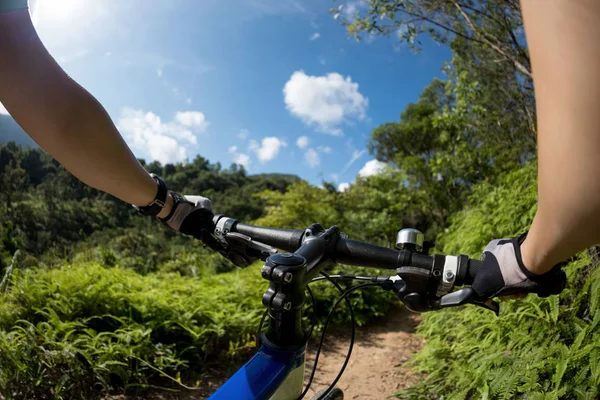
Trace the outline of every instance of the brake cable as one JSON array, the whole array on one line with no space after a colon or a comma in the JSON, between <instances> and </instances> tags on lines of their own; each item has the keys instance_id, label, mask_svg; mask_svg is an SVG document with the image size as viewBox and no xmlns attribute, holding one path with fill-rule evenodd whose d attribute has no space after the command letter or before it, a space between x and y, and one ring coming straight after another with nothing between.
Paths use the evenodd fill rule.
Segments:
<instances>
[{"instance_id":1,"label":"brake cable","mask_svg":"<svg viewBox=\"0 0 600 400\"><path fill-rule=\"evenodd\" d=\"M312 279L315 281L326 279L334 285L341 294L336 301L330 311L325 322L316 354L311 374L306 387L298 399L299 400L303 398L307 393L312 383L315 374L327 329L334 312L343 299L346 303L350 312L352 327L350 342L348 351L344 361L335 379L321 395L325 395L333 389L345 370L351 356L355 340L356 323L353 309L351 304L347 297L352 292L358 289L370 286L381 286L381 282L372 282L356 285L344 291L338 283L334 281L334 276L329 276L326 273L322 272L323 277L319 277ZM335 276L338 279L354 279L350 276ZM371 280L371 278L367 278L367 280Z\"/></svg>"},{"instance_id":2,"label":"brake cable","mask_svg":"<svg viewBox=\"0 0 600 400\"><path fill-rule=\"evenodd\" d=\"M307 384L303 392L297 399L300 400L304 398L311 386L315 375L328 327L334 312L342 301L344 300L350 312L352 329L349 347L344 361L336 377L321 395L326 395L333 389L345 371L353 350L355 340L356 322L353 308L347 296L354 291L361 288L373 286L383 287L385 281L389 280L390 276L379 276L375 277L348 275L329 275L324 272L320 272L322 276L313 278L310 283L323 280L328 280L341 294L336 300L327 317L324 324L311 373ZM316 305L315 298L312 291L307 284L306 288L311 298L313 315L310 329L307 336L306 343L310 341L313 332L316 325ZM368 281L368 283L359 284L348 289L344 290L336 281L341 279ZM256 336L257 347L260 347L260 339L263 328L264 322L268 314L268 309L262 314Z\"/></svg>"},{"instance_id":3,"label":"brake cable","mask_svg":"<svg viewBox=\"0 0 600 400\"><path fill-rule=\"evenodd\" d=\"M316 324L316 302L313 294L312 291L308 285L307 284L306 288L310 295L312 302L312 323L306 340L307 344L310 340L312 336L313 331Z\"/></svg>"},{"instance_id":4,"label":"brake cable","mask_svg":"<svg viewBox=\"0 0 600 400\"><path fill-rule=\"evenodd\" d=\"M330 280L331 279L341 279L358 280L369 281L373 282L376 277L361 276L349 275L329 275ZM324 276L320 276L322 277L317 277L313 278L311 282L313 282L328 279Z\"/></svg>"}]
</instances>

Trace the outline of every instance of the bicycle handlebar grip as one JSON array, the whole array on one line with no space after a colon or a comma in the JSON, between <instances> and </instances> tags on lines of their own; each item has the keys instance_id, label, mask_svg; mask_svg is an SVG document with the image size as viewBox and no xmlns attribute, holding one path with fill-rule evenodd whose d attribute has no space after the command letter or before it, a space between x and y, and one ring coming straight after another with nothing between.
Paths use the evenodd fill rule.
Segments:
<instances>
[{"instance_id":1,"label":"bicycle handlebar grip","mask_svg":"<svg viewBox=\"0 0 600 400\"><path fill-rule=\"evenodd\" d=\"M470 259L468 263L467 274L465 277L464 284L467 285L472 285L473 282L478 272L482 265L482 260Z\"/></svg>"},{"instance_id":2,"label":"bicycle handlebar grip","mask_svg":"<svg viewBox=\"0 0 600 400\"><path fill-rule=\"evenodd\" d=\"M304 231L291 229L270 228L250 225L238 222L237 221L232 230L250 237L254 240L289 252L294 252L300 247Z\"/></svg>"}]
</instances>

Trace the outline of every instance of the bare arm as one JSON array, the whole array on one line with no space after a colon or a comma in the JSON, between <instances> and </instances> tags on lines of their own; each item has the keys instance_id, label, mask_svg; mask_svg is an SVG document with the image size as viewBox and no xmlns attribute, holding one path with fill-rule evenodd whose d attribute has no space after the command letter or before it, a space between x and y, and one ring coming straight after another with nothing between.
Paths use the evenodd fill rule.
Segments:
<instances>
[{"instance_id":1,"label":"bare arm","mask_svg":"<svg viewBox=\"0 0 600 400\"><path fill-rule=\"evenodd\" d=\"M600 2L596 0L521 0L521 4L532 62L537 106L539 155L538 192L538 210L527 238L522 246L523 262L534 273L545 273L555 264L600 241Z\"/></svg>"},{"instance_id":2,"label":"bare arm","mask_svg":"<svg viewBox=\"0 0 600 400\"><path fill-rule=\"evenodd\" d=\"M28 10L17 10L0 14L0 100L14 118L37 144L51 155L69 171L85 183L129 203L142 206L151 203L157 192L157 184L133 155L114 125L106 111L96 99L67 75L46 50L33 27ZM171 198L159 216L164 217L169 213L172 203Z\"/></svg>"}]
</instances>

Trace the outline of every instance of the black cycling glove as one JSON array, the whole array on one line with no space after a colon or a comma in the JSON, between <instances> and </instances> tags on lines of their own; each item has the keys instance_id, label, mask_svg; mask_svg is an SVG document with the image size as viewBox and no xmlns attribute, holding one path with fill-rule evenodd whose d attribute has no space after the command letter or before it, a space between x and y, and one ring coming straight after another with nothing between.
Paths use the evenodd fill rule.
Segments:
<instances>
[{"instance_id":1,"label":"black cycling glove","mask_svg":"<svg viewBox=\"0 0 600 400\"><path fill-rule=\"evenodd\" d=\"M566 284L566 275L561 268L563 264L558 264L549 271L541 275L534 274L527 270L522 261L520 247L528 233L525 233L516 238L508 238L493 240L485 248L482 257L482 264L471 286L479 297L488 299L498 296L527 293L537 293L539 297L546 297L553 294L559 294L564 288Z\"/></svg>"},{"instance_id":2,"label":"black cycling glove","mask_svg":"<svg viewBox=\"0 0 600 400\"><path fill-rule=\"evenodd\" d=\"M174 202L173 207L170 213L167 217L160 219L164 224L175 231L191 236L202 241L205 245L227 257L230 258L226 252L224 245L215 238L213 234L215 227L213 220L214 215L211 201L207 198L200 196L183 196L173 192L169 192Z\"/></svg>"},{"instance_id":3,"label":"black cycling glove","mask_svg":"<svg viewBox=\"0 0 600 400\"><path fill-rule=\"evenodd\" d=\"M173 199L173 207L169 215L160 220L166 225L175 231L195 237L196 239L205 240L206 234L214 232L212 203L209 199L201 196L189 196L185 197L171 191L170 194Z\"/></svg>"},{"instance_id":4,"label":"black cycling glove","mask_svg":"<svg viewBox=\"0 0 600 400\"><path fill-rule=\"evenodd\" d=\"M232 235L227 237L225 243L214 235L215 231L214 215L211 201L207 198L200 196L183 196L170 192L174 202L173 208L169 216L160 220L166 225L174 230L201 240L204 244L228 259L234 264L239 267L247 267L262 256L266 257L269 249L259 244L246 240L243 235Z\"/></svg>"}]
</instances>

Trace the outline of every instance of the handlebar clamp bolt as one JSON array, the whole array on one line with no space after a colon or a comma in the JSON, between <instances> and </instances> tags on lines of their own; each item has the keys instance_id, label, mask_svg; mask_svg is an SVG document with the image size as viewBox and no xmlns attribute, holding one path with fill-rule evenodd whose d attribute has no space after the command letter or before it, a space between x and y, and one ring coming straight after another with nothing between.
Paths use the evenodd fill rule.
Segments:
<instances>
[{"instance_id":1,"label":"handlebar clamp bolt","mask_svg":"<svg viewBox=\"0 0 600 400\"><path fill-rule=\"evenodd\" d=\"M261 271L262 277L265 279L269 280L271 276L272 272L272 268L265 264L262 268Z\"/></svg>"},{"instance_id":2,"label":"handlebar clamp bolt","mask_svg":"<svg viewBox=\"0 0 600 400\"><path fill-rule=\"evenodd\" d=\"M292 281L293 277L293 276L290 272L286 272L284 276L283 277L284 282L289 283Z\"/></svg>"},{"instance_id":3,"label":"handlebar clamp bolt","mask_svg":"<svg viewBox=\"0 0 600 400\"><path fill-rule=\"evenodd\" d=\"M454 278L454 273L451 271L446 271L445 276L445 278L449 281L453 280Z\"/></svg>"}]
</instances>

